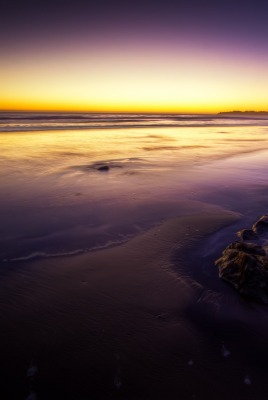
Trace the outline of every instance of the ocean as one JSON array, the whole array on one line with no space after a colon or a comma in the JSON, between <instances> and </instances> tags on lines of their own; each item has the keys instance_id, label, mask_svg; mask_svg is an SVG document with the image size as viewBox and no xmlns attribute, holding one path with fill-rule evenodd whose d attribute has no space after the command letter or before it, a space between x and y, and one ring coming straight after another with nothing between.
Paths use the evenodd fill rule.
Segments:
<instances>
[{"instance_id":1,"label":"ocean","mask_svg":"<svg viewBox=\"0 0 268 400\"><path fill-rule=\"evenodd\" d=\"M0 112L0 131L15 131L69 129L84 129L142 127L169 127L192 126L223 126L253 125L266 126L268 117L257 113L255 116L251 114L247 116L229 113L229 115L213 114L144 114L92 113L60 113L16 112Z\"/></svg>"}]
</instances>

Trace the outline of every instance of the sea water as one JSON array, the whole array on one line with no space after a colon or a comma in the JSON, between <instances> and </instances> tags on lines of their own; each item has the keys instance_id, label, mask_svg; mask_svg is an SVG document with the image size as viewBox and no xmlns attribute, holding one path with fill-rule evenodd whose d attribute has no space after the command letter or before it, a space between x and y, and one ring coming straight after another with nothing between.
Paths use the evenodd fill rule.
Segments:
<instances>
[{"instance_id":1,"label":"sea water","mask_svg":"<svg viewBox=\"0 0 268 400\"><path fill-rule=\"evenodd\" d=\"M200 200L219 205L246 214L253 210L256 215L265 211L267 186L268 119L258 118L227 117L211 115L84 114L58 113L0 113L0 211L1 215L0 234L0 261L11 262L39 257L52 257L76 254L118 244L166 219L183 214L183 209L178 204L183 201ZM254 196L258 191L258 201L254 203Z\"/></svg>"}]
</instances>

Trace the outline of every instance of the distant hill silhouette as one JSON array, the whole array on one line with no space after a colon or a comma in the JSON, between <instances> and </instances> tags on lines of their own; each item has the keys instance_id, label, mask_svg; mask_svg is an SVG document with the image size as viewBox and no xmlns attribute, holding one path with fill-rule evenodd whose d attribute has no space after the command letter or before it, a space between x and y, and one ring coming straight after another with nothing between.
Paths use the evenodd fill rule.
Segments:
<instances>
[{"instance_id":1,"label":"distant hill silhouette","mask_svg":"<svg viewBox=\"0 0 268 400\"><path fill-rule=\"evenodd\" d=\"M268 111L231 111L229 112L222 112L218 113L218 115L223 116L230 116L247 117L268 117Z\"/></svg>"}]
</instances>

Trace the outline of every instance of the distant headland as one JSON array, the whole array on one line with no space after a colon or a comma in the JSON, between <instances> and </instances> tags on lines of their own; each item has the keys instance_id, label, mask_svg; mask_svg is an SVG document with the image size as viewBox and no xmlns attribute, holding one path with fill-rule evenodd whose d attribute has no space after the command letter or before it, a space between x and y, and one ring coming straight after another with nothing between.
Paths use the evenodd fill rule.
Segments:
<instances>
[{"instance_id":1,"label":"distant headland","mask_svg":"<svg viewBox=\"0 0 268 400\"><path fill-rule=\"evenodd\" d=\"M248 117L268 117L268 111L232 111L228 112L219 112L218 115L225 116L231 116Z\"/></svg>"}]
</instances>

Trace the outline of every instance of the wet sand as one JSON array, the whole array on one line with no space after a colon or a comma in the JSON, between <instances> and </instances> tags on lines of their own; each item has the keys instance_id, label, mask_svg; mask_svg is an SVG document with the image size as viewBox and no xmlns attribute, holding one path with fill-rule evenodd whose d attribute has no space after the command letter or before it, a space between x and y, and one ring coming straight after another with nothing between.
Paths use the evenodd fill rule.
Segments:
<instances>
[{"instance_id":1,"label":"wet sand","mask_svg":"<svg viewBox=\"0 0 268 400\"><path fill-rule=\"evenodd\" d=\"M0 199L2 217L0 229L0 308L1 325L0 336L0 398L16 400L35 400L27 397L32 389L38 400L130 399L134 400L173 399L261 399L266 396L268 311L266 307L242 299L233 289L219 279L214 263L228 243L235 239L235 232L249 226L267 211L268 197L267 174L267 127L204 128L168 129L117 131L77 131L12 133L1 135L1 164L0 183L3 195ZM38 373L31 380L27 373L30 364L38 366ZM100 172L95 166L100 164L109 165L109 172Z\"/></svg>"},{"instance_id":2,"label":"wet sand","mask_svg":"<svg viewBox=\"0 0 268 400\"><path fill-rule=\"evenodd\" d=\"M266 312L261 307L242 300L226 285L217 279L217 272L210 257L202 259L202 250L205 242L217 232L234 225L239 219L239 215L219 207L196 202L188 206L200 210L187 216L171 219L122 245L73 257L34 261L10 265L8 274L2 267L0 309L2 324L0 336L1 356L1 392L5 399L24 399L32 386L39 399L178 399L225 399L229 398L258 399L265 388L264 369L260 369L264 364L254 352L256 347L266 357L268 349L263 337L258 334L258 343L247 345L246 340L251 338L257 327L260 334L260 320L256 325L256 315L262 315L261 326L268 328ZM40 370L32 382L25 376L32 358ZM115 376L121 380L123 386L118 390L114 383ZM207 278L199 279L197 275L204 275L204 267L210 272ZM253 384L244 384L248 374ZM231 352L230 356L223 355L225 350Z\"/></svg>"}]
</instances>

